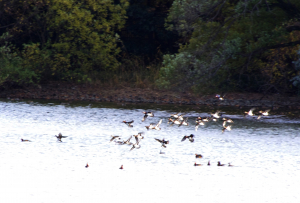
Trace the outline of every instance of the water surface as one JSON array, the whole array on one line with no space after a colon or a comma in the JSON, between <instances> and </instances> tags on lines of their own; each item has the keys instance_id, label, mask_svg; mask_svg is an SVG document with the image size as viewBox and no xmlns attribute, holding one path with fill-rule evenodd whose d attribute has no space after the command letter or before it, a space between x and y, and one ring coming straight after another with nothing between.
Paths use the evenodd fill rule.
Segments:
<instances>
[{"instance_id":1,"label":"water surface","mask_svg":"<svg viewBox=\"0 0 300 203\"><path fill-rule=\"evenodd\" d=\"M212 122L200 127L195 132L195 118L199 116L209 116L211 109L176 106L103 104L40 102L25 101L21 102L0 101L1 132L0 141L0 173L2 178L0 182L1 198L5 202L77 202L117 202L121 201L140 202L189 202L193 201L212 202L298 202L300 198L298 190L300 186L300 157L299 153L300 145L299 127L300 119L287 117L279 114L272 114L259 120L252 117L244 118L240 110L221 109L224 116L233 118L232 131L222 132L222 121ZM141 148L130 151L130 145L117 145L113 142L109 142L111 135L119 135L124 140L139 132L144 132L144 139L140 142ZM189 126L170 126L166 123L170 115L180 111L188 118ZM156 123L162 118L161 131L151 130L147 131L145 127L151 123ZM164 149L154 138L170 140L170 144ZM181 142L182 136L195 134L195 140L192 144L188 140ZM155 115L142 122L143 111L152 111ZM68 137L59 143L55 137L59 132ZM131 129L123 124L123 120L135 120ZM204 155L202 159L195 159L195 153ZM222 167L217 166L218 161L227 165ZM21 138L30 140L33 142L21 142ZM194 162L204 165L195 167ZM125 166L123 170L118 169L121 165ZM211 166L207 166L207 161L211 161ZM235 167L228 167L229 162ZM90 167L85 169L87 162Z\"/></svg>"}]
</instances>

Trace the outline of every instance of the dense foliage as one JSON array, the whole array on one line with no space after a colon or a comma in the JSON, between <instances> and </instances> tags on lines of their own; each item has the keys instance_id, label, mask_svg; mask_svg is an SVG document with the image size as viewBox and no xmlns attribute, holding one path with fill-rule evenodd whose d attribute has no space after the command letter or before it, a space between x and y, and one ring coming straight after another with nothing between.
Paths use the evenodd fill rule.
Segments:
<instances>
[{"instance_id":1,"label":"dense foliage","mask_svg":"<svg viewBox=\"0 0 300 203\"><path fill-rule=\"evenodd\" d=\"M300 43L300 11L300 1L296 0L284 1L286 0L246 0L242 1L236 0L175 0L169 14L168 19L167 26L169 30L177 30L186 41L182 43L178 54L164 56L164 66L160 72L161 77L157 82L161 87L174 88L183 90L191 88L197 91L220 91L241 90L267 92L267 91L282 92L294 91L291 80L297 72L292 62L297 59L298 44Z\"/></svg>"},{"instance_id":2,"label":"dense foliage","mask_svg":"<svg viewBox=\"0 0 300 203\"><path fill-rule=\"evenodd\" d=\"M172 89L176 91L212 92L229 91L274 92L297 94L300 89L299 47L300 41L300 1L296 0L158 0L151 1L145 0L31 0L24 1L13 0L0 0L0 84L8 81L16 84L37 83L53 80L92 81L110 79L115 82L121 79L141 84L142 80L155 81L158 87Z\"/></svg>"},{"instance_id":3,"label":"dense foliage","mask_svg":"<svg viewBox=\"0 0 300 203\"><path fill-rule=\"evenodd\" d=\"M116 44L120 40L117 32L124 26L126 17L126 9L129 3L125 0L121 0L117 2L110 0L87 0L83 1L75 0L30 0L26 1L10 0L0 0L0 6L1 10L0 17L1 21L0 34L2 37L0 43L1 49L0 62L5 61L12 67L16 65L14 61L18 61L18 66L27 71L35 73L31 75L32 79L38 80L61 79L76 79L77 81L88 80L89 73L98 70L104 71L109 71L118 67L119 63L116 58L120 51ZM10 60L6 54L10 45L15 48L9 50L9 54L15 56ZM2 79L8 75L1 70ZM6 80L10 79L16 81L9 75ZM22 78L22 72L20 72L20 78ZM21 81L25 83L29 81Z\"/></svg>"}]
</instances>

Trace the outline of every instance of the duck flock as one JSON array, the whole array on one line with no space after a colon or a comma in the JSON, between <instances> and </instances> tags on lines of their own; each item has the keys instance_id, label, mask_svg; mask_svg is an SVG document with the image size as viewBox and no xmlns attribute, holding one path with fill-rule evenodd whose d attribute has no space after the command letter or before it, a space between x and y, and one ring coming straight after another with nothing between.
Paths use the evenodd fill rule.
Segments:
<instances>
[{"instance_id":1,"label":"duck flock","mask_svg":"<svg viewBox=\"0 0 300 203\"><path fill-rule=\"evenodd\" d=\"M222 133L232 130L232 124L235 122L230 118L221 116L224 114L220 111L214 113L210 113L210 116L206 117L196 117L195 122L195 131L197 131L199 126L203 126L210 122L215 122L221 120L222 122ZM111 135L109 142L112 142L117 145L130 145L129 151L136 150L142 148L140 144L144 138L144 132L140 132L135 135L131 135L128 139L123 139L117 135ZM176 114L171 114L168 120L168 125L171 126L177 125L178 127L185 126L193 125L194 124L188 122L188 117L184 117L180 112ZM254 114L255 108L251 108L250 110L244 113L244 117L248 116L252 117L256 119L260 119L264 116L268 116L270 109L263 111L258 111L258 115ZM144 127L148 130L157 130L157 131L161 130L160 126L163 120L161 118L158 123L151 123L147 126ZM170 142L169 140L155 138L153 139L160 144L162 149L167 147ZM188 141L192 143L194 142L195 137L194 133L189 135L184 135L181 140L181 142ZM142 122L146 121L148 117L154 117L154 112L145 111L141 113L143 113ZM121 121L126 125L131 128L133 127L134 120L128 121ZM62 142L62 138L68 138L60 133L54 137L56 137L58 142ZM203 156L200 154L195 154L195 159L201 159ZM219 161L218 161L217 166L226 166ZM195 162L193 166L200 166L204 164L202 164ZM21 139L22 142L32 142L29 140L25 139ZM161 149L159 154L166 154ZM234 166L229 163L228 162L228 166L230 167ZM207 165L209 166L212 164L208 161ZM88 168L89 164L87 163L85 167ZM123 169L123 165L121 165L120 169ZM221 97L220 100L223 100L223 97ZM230 123L231 125L227 124Z\"/></svg>"}]
</instances>

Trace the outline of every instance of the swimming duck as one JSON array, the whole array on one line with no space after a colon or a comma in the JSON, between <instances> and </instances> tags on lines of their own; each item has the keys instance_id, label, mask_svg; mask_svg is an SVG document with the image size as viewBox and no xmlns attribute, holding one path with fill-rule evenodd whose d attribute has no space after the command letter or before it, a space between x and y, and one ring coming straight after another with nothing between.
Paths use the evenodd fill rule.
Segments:
<instances>
[{"instance_id":1,"label":"swimming duck","mask_svg":"<svg viewBox=\"0 0 300 203\"><path fill-rule=\"evenodd\" d=\"M57 135L55 135L58 140L58 141L62 142L62 140L60 139L68 137L66 136L62 136L62 134L60 132L57 137Z\"/></svg>"},{"instance_id":2,"label":"swimming duck","mask_svg":"<svg viewBox=\"0 0 300 203\"><path fill-rule=\"evenodd\" d=\"M201 166L203 164L197 164L195 161L194 166Z\"/></svg>"},{"instance_id":3,"label":"swimming duck","mask_svg":"<svg viewBox=\"0 0 300 203\"><path fill-rule=\"evenodd\" d=\"M195 158L201 158L204 157L200 154L195 154Z\"/></svg>"},{"instance_id":4,"label":"swimming duck","mask_svg":"<svg viewBox=\"0 0 300 203\"><path fill-rule=\"evenodd\" d=\"M211 165L209 160L207 164L209 167Z\"/></svg>"},{"instance_id":5,"label":"swimming duck","mask_svg":"<svg viewBox=\"0 0 300 203\"><path fill-rule=\"evenodd\" d=\"M111 135L112 139L111 137L110 142L111 142L117 138L120 139L120 137L119 136L115 136Z\"/></svg>"},{"instance_id":6,"label":"swimming duck","mask_svg":"<svg viewBox=\"0 0 300 203\"><path fill-rule=\"evenodd\" d=\"M155 126L152 122L149 126L144 126L148 129L147 130L151 129L160 130L162 129L160 128L159 127L162 122L162 118Z\"/></svg>"},{"instance_id":7,"label":"swimming duck","mask_svg":"<svg viewBox=\"0 0 300 203\"><path fill-rule=\"evenodd\" d=\"M146 121L145 120L149 115L149 117L153 117L155 115L151 112L142 112L144 113L144 117L143 117L142 121Z\"/></svg>"},{"instance_id":8,"label":"swimming duck","mask_svg":"<svg viewBox=\"0 0 300 203\"><path fill-rule=\"evenodd\" d=\"M228 167L232 167L234 166L230 164L232 163L228 163Z\"/></svg>"},{"instance_id":9,"label":"swimming duck","mask_svg":"<svg viewBox=\"0 0 300 203\"><path fill-rule=\"evenodd\" d=\"M252 112L257 108L251 108L248 112L244 112L244 117L248 116L246 115L252 116L256 115Z\"/></svg>"},{"instance_id":10,"label":"swimming duck","mask_svg":"<svg viewBox=\"0 0 300 203\"><path fill-rule=\"evenodd\" d=\"M134 120L130 121L123 121L123 123L124 123L129 127L133 127L132 122L133 124Z\"/></svg>"},{"instance_id":11,"label":"swimming duck","mask_svg":"<svg viewBox=\"0 0 300 203\"><path fill-rule=\"evenodd\" d=\"M188 138L190 142L194 142L194 136L195 135L191 134L188 136L184 136L181 141L181 142L186 140Z\"/></svg>"},{"instance_id":12,"label":"swimming duck","mask_svg":"<svg viewBox=\"0 0 300 203\"><path fill-rule=\"evenodd\" d=\"M120 165L122 166L118 169L123 169L123 165Z\"/></svg>"},{"instance_id":13,"label":"swimming duck","mask_svg":"<svg viewBox=\"0 0 300 203\"><path fill-rule=\"evenodd\" d=\"M86 168L88 168L89 167L88 162L85 167Z\"/></svg>"},{"instance_id":14,"label":"swimming duck","mask_svg":"<svg viewBox=\"0 0 300 203\"><path fill-rule=\"evenodd\" d=\"M21 142L32 142L29 140L25 139L21 139Z\"/></svg>"},{"instance_id":15,"label":"swimming duck","mask_svg":"<svg viewBox=\"0 0 300 203\"><path fill-rule=\"evenodd\" d=\"M165 152L162 152L160 149L160 154L165 154Z\"/></svg>"},{"instance_id":16,"label":"swimming duck","mask_svg":"<svg viewBox=\"0 0 300 203\"><path fill-rule=\"evenodd\" d=\"M221 164L219 160L217 166L225 166L225 164Z\"/></svg>"}]
</instances>

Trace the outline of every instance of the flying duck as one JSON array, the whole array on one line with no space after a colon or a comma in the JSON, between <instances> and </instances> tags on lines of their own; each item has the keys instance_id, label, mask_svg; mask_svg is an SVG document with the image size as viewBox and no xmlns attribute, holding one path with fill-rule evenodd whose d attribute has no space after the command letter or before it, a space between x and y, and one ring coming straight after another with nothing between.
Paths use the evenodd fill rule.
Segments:
<instances>
[{"instance_id":1,"label":"flying duck","mask_svg":"<svg viewBox=\"0 0 300 203\"><path fill-rule=\"evenodd\" d=\"M199 126L200 125L204 125L206 124L202 121L198 121L198 123L196 120L195 130L196 132Z\"/></svg>"},{"instance_id":2,"label":"flying duck","mask_svg":"<svg viewBox=\"0 0 300 203\"><path fill-rule=\"evenodd\" d=\"M256 115L252 112L257 108L251 108L248 112L244 112L244 117L248 116L246 115L252 116Z\"/></svg>"},{"instance_id":3,"label":"flying duck","mask_svg":"<svg viewBox=\"0 0 300 203\"><path fill-rule=\"evenodd\" d=\"M194 136L195 135L191 134L188 136L184 136L181 141L181 142L186 140L188 138L190 142L194 142Z\"/></svg>"},{"instance_id":4,"label":"flying duck","mask_svg":"<svg viewBox=\"0 0 300 203\"><path fill-rule=\"evenodd\" d=\"M231 125L227 126L226 127L226 122L228 121L224 121L223 123L223 127L222 132L223 134L225 130L231 131Z\"/></svg>"},{"instance_id":5,"label":"flying duck","mask_svg":"<svg viewBox=\"0 0 300 203\"><path fill-rule=\"evenodd\" d=\"M145 138L141 135L145 133L141 132L140 132L136 135L132 135L135 137L136 142L137 142L141 141L139 140Z\"/></svg>"},{"instance_id":6,"label":"flying duck","mask_svg":"<svg viewBox=\"0 0 300 203\"><path fill-rule=\"evenodd\" d=\"M214 97L219 98L219 100L224 100L224 98L226 94L221 93L223 94L219 95L221 94L216 94L216 96Z\"/></svg>"},{"instance_id":7,"label":"flying duck","mask_svg":"<svg viewBox=\"0 0 300 203\"><path fill-rule=\"evenodd\" d=\"M134 149L138 149L142 146L139 145L139 142L135 142L137 143L133 144L131 149L129 150L132 151Z\"/></svg>"},{"instance_id":8,"label":"flying duck","mask_svg":"<svg viewBox=\"0 0 300 203\"><path fill-rule=\"evenodd\" d=\"M133 127L132 122L133 124L134 120L130 121L123 121L123 123L124 123L129 127Z\"/></svg>"},{"instance_id":9,"label":"flying duck","mask_svg":"<svg viewBox=\"0 0 300 203\"><path fill-rule=\"evenodd\" d=\"M260 114L264 116L268 116L269 114L270 109L263 111L259 111Z\"/></svg>"},{"instance_id":10,"label":"flying duck","mask_svg":"<svg viewBox=\"0 0 300 203\"><path fill-rule=\"evenodd\" d=\"M62 140L60 139L68 137L66 136L62 136L62 134L60 132L57 137L57 135L55 135L58 140L58 141L62 142Z\"/></svg>"},{"instance_id":11,"label":"flying duck","mask_svg":"<svg viewBox=\"0 0 300 203\"><path fill-rule=\"evenodd\" d=\"M149 117L153 117L155 115L151 112L142 112L144 113L144 117L143 117L142 121L146 121L145 120L149 115Z\"/></svg>"},{"instance_id":12,"label":"flying duck","mask_svg":"<svg viewBox=\"0 0 300 203\"><path fill-rule=\"evenodd\" d=\"M123 144L132 145L134 144L130 142L130 141L132 137L131 135L126 141L123 141Z\"/></svg>"},{"instance_id":13,"label":"flying duck","mask_svg":"<svg viewBox=\"0 0 300 203\"><path fill-rule=\"evenodd\" d=\"M170 144L168 143L170 142L164 139L160 140L161 139L154 138L154 139L162 144L162 146L160 146L166 148L166 144Z\"/></svg>"},{"instance_id":14,"label":"flying duck","mask_svg":"<svg viewBox=\"0 0 300 203\"><path fill-rule=\"evenodd\" d=\"M152 122L149 126L144 126L148 129L147 130L151 129L160 130L162 129L160 128L159 127L162 122L162 118L155 126Z\"/></svg>"},{"instance_id":15,"label":"flying duck","mask_svg":"<svg viewBox=\"0 0 300 203\"><path fill-rule=\"evenodd\" d=\"M188 121L187 123L188 118L188 116L186 119L182 120L178 126L179 127L182 125L188 126Z\"/></svg>"},{"instance_id":16,"label":"flying duck","mask_svg":"<svg viewBox=\"0 0 300 203\"><path fill-rule=\"evenodd\" d=\"M171 117L181 120L183 120L183 115L179 115L180 112L176 114L171 114Z\"/></svg>"},{"instance_id":17,"label":"flying duck","mask_svg":"<svg viewBox=\"0 0 300 203\"><path fill-rule=\"evenodd\" d=\"M217 113L211 113L211 116L214 118L220 118L222 115L223 114L219 111L215 112Z\"/></svg>"},{"instance_id":18,"label":"flying duck","mask_svg":"<svg viewBox=\"0 0 300 203\"><path fill-rule=\"evenodd\" d=\"M115 136L111 135L112 139L111 137L110 142L111 142L117 138L120 139L120 137L119 136Z\"/></svg>"},{"instance_id":19,"label":"flying duck","mask_svg":"<svg viewBox=\"0 0 300 203\"><path fill-rule=\"evenodd\" d=\"M174 120L170 118L168 119L168 123L172 123L169 125L172 126L174 124L180 125L181 123L181 122L178 118Z\"/></svg>"},{"instance_id":20,"label":"flying duck","mask_svg":"<svg viewBox=\"0 0 300 203\"><path fill-rule=\"evenodd\" d=\"M226 117L222 118L222 120L227 122L230 123L234 123L232 119L228 118L224 118Z\"/></svg>"}]
</instances>

